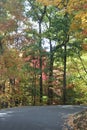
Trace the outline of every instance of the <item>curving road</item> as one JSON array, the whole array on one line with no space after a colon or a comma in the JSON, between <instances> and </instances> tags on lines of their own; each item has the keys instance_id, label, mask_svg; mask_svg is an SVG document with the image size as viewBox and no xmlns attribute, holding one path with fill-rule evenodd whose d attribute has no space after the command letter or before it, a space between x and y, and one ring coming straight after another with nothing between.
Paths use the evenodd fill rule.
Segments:
<instances>
[{"instance_id":1,"label":"curving road","mask_svg":"<svg viewBox=\"0 0 87 130\"><path fill-rule=\"evenodd\" d=\"M13 108L0 110L0 130L62 130L64 122L64 121L70 114L74 114L81 111L85 109L87 109L87 107L85 106L73 106L69 105L65 106L58 105L60 106L37 106L25 107Z\"/></svg>"}]
</instances>

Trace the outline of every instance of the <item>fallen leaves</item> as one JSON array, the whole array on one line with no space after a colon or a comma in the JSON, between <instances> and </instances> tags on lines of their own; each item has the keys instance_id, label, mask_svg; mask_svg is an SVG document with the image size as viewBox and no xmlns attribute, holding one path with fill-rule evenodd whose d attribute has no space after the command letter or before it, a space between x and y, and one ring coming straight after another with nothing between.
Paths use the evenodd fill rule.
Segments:
<instances>
[{"instance_id":1,"label":"fallen leaves","mask_svg":"<svg viewBox=\"0 0 87 130\"><path fill-rule=\"evenodd\" d=\"M87 130L87 110L83 111L74 115L70 115L69 117L65 122L64 126L64 130Z\"/></svg>"}]
</instances>

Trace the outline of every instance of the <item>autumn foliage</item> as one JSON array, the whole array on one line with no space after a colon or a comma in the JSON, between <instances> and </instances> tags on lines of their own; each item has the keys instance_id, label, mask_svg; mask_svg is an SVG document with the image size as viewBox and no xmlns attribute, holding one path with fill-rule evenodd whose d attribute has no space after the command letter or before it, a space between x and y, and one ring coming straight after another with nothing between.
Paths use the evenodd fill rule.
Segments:
<instances>
[{"instance_id":1,"label":"autumn foliage","mask_svg":"<svg viewBox=\"0 0 87 130\"><path fill-rule=\"evenodd\" d=\"M0 108L6 107L10 107L26 105L45 105L50 104L48 105L55 104L83 104L83 103L87 104L87 92L86 94L87 88L87 45L87 0L30 0L26 1L22 0L1 0L0 3Z\"/></svg>"}]
</instances>

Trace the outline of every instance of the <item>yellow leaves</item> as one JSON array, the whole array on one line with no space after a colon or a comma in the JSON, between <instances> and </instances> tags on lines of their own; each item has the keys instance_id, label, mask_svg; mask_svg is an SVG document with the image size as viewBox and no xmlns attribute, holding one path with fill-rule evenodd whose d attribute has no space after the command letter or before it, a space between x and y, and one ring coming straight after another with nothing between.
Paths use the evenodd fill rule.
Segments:
<instances>
[{"instance_id":1,"label":"yellow leaves","mask_svg":"<svg viewBox=\"0 0 87 130\"><path fill-rule=\"evenodd\" d=\"M6 76L7 68L6 70L4 61L3 56L0 56L0 76L5 74Z\"/></svg>"},{"instance_id":2,"label":"yellow leaves","mask_svg":"<svg viewBox=\"0 0 87 130\"><path fill-rule=\"evenodd\" d=\"M84 27L85 23L87 27L87 13L86 13L83 11L82 11L76 15L75 14L75 18L74 16L75 20L80 19L81 21L81 23Z\"/></svg>"},{"instance_id":3,"label":"yellow leaves","mask_svg":"<svg viewBox=\"0 0 87 130\"><path fill-rule=\"evenodd\" d=\"M47 6L53 3L51 2L53 1L45 0L37 0L37 2L42 3L42 4Z\"/></svg>"},{"instance_id":4,"label":"yellow leaves","mask_svg":"<svg viewBox=\"0 0 87 130\"><path fill-rule=\"evenodd\" d=\"M60 0L37 0L37 2L42 3L42 4L47 6L50 5L56 6L60 5L62 1Z\"/></svg>"},{"instance_id":5,"label":"yellow leaves","mask_svg":"<svg viewBox=\"0 0 87 130\"><path fill-rule=\"evenodd\" d=\"M72 20L70 28L70 32L76 32L74 33L76 37L82 38L87 37L87 0L68 0L70 1L64 0L38 0L36 1L42 3L42 4L47 6L52 5L57 7L61 9L62 10L67 11L70 16L71 16L71 20Z\"/></svg>"},{"instance_id":6,"label":"yellow leaves","mask_svg":"<svg viewBox=\"0 0 87 130\"><path fill-rule=\"evenodd\" d=\"M75 36L79 36L80 38L81 34L84 38L85 37L87 36L87 13L84 13L84 11L80 11L82 12L77 13L74 17L72 22L70 28L71 31L75 31L79 32L77 34L76 33L76 32L74 33L77 35ZM78 31L80 30L81 32ZM83 37L81 37L81 38L82 38Z\"/></svg>"},{"instance_id":7,"label":"yellow leaves","mask_svg":"<svg viewBox=\"0 0 87 130\"><path fill-rule=\"evenodd\" d=\"M72 21L70 30L75 32L75 36L80 38L84 38L87 37L87 6L86 2L87 4L87 0L79 0L81 1L77 0L69 0L69 2L67 8L68 13L72 16Z\"/></svg>"},{"instance_id":8,"label":"yellow leaves","mask_svg":"<svg viewBox=\"0 0 87 130\"><path fill-rule=\"evenodd\" d=\"M85 29L87 29L87 13L83 14L81 18L82 22L82 27Z\"/></svg>"}]
</instances>

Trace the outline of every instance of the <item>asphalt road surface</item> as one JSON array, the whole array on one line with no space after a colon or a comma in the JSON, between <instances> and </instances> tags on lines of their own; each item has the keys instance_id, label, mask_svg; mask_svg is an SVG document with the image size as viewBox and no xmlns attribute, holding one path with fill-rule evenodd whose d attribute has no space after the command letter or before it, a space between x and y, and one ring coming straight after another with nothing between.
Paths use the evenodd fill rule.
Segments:
<instances>
[{"instance_id":1,"label":"asphalt road surface","mask_svg":"<svg viewBox=\"0 0 87 130\"><path fill-rule=\"evenodd\" d=\"M69 105L65 106L58 105L60 106L45 106L23 107L7 109L0 110L0 130L62 130L64 122L65 119L71 114L73 114L81 111L85 109L87 109L87 107L85 106L73 106Z\"/></svg>"}]
</instances>

